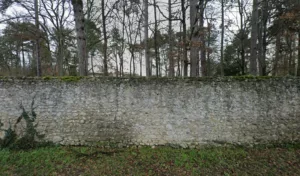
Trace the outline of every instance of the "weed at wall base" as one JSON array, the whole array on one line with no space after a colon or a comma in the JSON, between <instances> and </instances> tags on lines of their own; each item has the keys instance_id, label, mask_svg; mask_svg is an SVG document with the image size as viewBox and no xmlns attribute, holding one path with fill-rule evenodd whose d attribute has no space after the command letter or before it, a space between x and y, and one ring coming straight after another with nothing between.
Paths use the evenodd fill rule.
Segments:
<instances>
[{"instance_id":1,"label":"weed at wall base","mask_svg":"<svg viewBox=\"0 0 300 176\"><path fill-rule=\"evenodd\" d=\"M33 125L36 119L36 114L33 107L34 105L34 99L31 104L31 115L27 112L22 104L20 106L21 110L22 108L22 113L20 117L19 117L14 125L14 129L13 130L11 126L6 130L1 129L3 125L0 121L0 130L0 131L4 131L5 134L3 139L0 139L0 148L6 148L16 150L27 150L36 148L40 147L51 146L55 145L53 143L44 141L44 135L40 135L36 129L37 125ZM19 123L21 123L22 120L24 120L26 125L25 132L24 136L19 137L14 130Z\"/></svg>"}]
</instances>

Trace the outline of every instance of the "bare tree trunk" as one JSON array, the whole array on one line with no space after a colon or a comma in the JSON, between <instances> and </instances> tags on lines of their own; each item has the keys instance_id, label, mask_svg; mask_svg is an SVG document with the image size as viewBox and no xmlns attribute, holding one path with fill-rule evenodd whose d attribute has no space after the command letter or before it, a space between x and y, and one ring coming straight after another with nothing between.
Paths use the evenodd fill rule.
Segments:
<instances>
[{"instance_id":1,"label":"bare tree trunk","mask_svg":"<svg viewBox=\"0 0 300 176\"><path fill-rule=\"evenodd\" d=\"M292 65L293 61L293 55L292 42L294 41L291 41L291 46L289 54L288 69L288 73L289 75L293 75L294 70L293 69Z\"/></svg>"},{"instance_id":2,"label":"bare tree trunk","mask_svg":"<svg viewBox=\"0 0 300 176\"><path fill-rule=\"evenodd\" d=\"M264 49L263 44L263 35L264 31L262 22L260 22L258 26L258 42L257 46L258 50L258 57L259 71L259 75L262 76L264 75L263 70L263 54L264 56L263 49Z\"/></svg>"},{"instance_id":3,"label":"bare tree trunk","mask_svg":"<svg viewBox=\"0 0 300 176\"><path fill-rule=\"evenodd\" d=\"M79 61L79 75L82 76L87 76L88 74L88 62L86 48L86 39L84 21L83 4L82 0L72 0L73 9L74 13L75 22L77 38L78 55Z\"/></svg>"},{"instance_id":4,"label":"bare tree trunk","mask_svg":"<svg viewBox=\"0 0 300 176\"><path fill-rule=\"evenodd\" d=\"M124 54L120 55L120 77L123 77L124 75L124 66L123 62L124 58L123 59L123 55Z\"/></svg>"},{"instance_id":5,"label":"bare tree trunk","mask_svg":"<svg viewBox=\"0 0 300 176\"><path fill-rule=\"evenodd\" d=\"M244 25L244 5L243 0L238 0L238 4L240 17L240 23L241 29L240 27L241 33L240 41L241 43L241 52L240 50L241 57L241 61L242 75L245 75L245 60L246 62L245 57L245 49L244 42L246 38L245 34Z\"/></svg>"},{"instance_id":6,"label":"bare tree trunk","mask_svg":"<svg viewBox=\"0 0 300 176\"><path fill-rule=\"evenodd\" d=\"M142 53L140 51L139 53L140 67L140 76L144 75L141 73L143 73L142 70L143 72L142 63Z\"/></svg>"},{"instance_id":7,"label":"bare tree trunk","mask_svg":"<svg viewBox=\"0 0 300 176\"><path fill-rule=\"evenodd\" d=\"M35 51L36 49L36 61L37 75L38 77L42 76L41 62L40 51L40 38L39 21L39 15L38 0L36 0L34 1L35 9L35 22L37 33L36 46Z\"/></svg>"},{"instance_id":8,"label":"bare tree trunk","mask_svg":"<svg viewBox=\"0 0 300 176\"><path fill-rule=\"evenodd\" d=\"M258 24L257 26L258 20L258 4L257 0L253 0L252 18L251 25L252 26L251 33L251 49L250 66L250 74L254 75L255 77L257 74L257 53L258 47L257 49L258 29Z\"/></svg>"},{"instance_id":9,"label":"bare tree trunk","mask_svg":"<svg viewBox=\"0 0 300 176\"><path fill-rule=\"evenodd\" d=\"M121 51L122 50L120 54L119 53L120 57L120 76L123 77L124 75L124 56L125 40L124 42L125 34L125 27L126 15L125 0L123 0L123 13L122 28L122 47Z\"/></svg>"},{"instance_id":10,"label":"bare tree trunk","mask_svg":"<svg viewBox=\"0 0 300 176\"><path fill-rule=\"evenodd\" d=\"M132 75L132 62L133 54L131 52L131 48L130 51L131 54L129 66L130 66L129 71L130 78Z\"/></svg>"},{"instance_id":11,"label":"bare tree trunk","mask_svg":"<svg viewBox=\"0 0 300 176\"><path fill-rule=\"evenodd\" d=\"M286 44L288 48L287 48L288 53L286 54L285 69L285 75L293 75L293 70L292 66L293 58L293 37L294 39L293 33L289 32L286 36Z\"/></svg>"},{"instance_id":12,"label":"bare tree trunk","mask_svg":"<svg viewBox=\"0 0 300 176\"><path fill-rule=\"evenodd\" d=\"M289 71L288 65L289 55L290 54L286 53L283 55L283 63L284 61L283 65L282 72L284 76L287 76Z\"/></svg>"},{"instance_id":13,"label":"bare tree trunk","mask_svg":"<svg viewBox=\"0 0 300 176\"><path fill-rule=\"evenodd\" d=\"M183 48L181 47L179 47L177 51L177 57L178 55L177 62L177 77L181 77L182 75L180 74L182 74L181 70L183 66L181 65L182 61L182 57L181 57L183 53ZM182 22L180 25L180 33L182 33ZM180 43L182 41L182 37L180 34L179 39Z\"/></svg>"},{"instance_id":14,"label":"bare tree trunk","mask_svg":"<svg viewBox=\"0 0 300 176\"><path fill-rule=\"evenodd\" d=\"M35 47L36 43L35 42L31 42L33 46L32 51L31 50L32 54L31 58L29 53L28 52L27 56L29 59L28 69L28 73L31 74L31 70L34 69L33 67L35 63L36 49L35 50L36 46Z\"/></svg>"},{"instance_id":15,"label":"bare tree trunk","mask_svg":"<svg viewBox=\"0 0 300 176\"><path fill-rule=\"evenodd\" d=\"M181 67L180 63L181 59L180 54L182 53L178 53L177 66L177 77L180 77L181 75Z\"/></svg>"},{"instance_id":16,"label":"bare tree trunk","mask_svg":"<svg viewBox=\"0 0 300 176\"><path fill-rule=\"evenodd\" d=\"M153 0L154 10L154 18L155 22L154 33L154 42L155 54L156 70L156 76L159 77L160 69L160 57L159 53L158 38L157 34L158 32L157 14L157 7L156 0Z\"/></svg>"},{"instance_id":17,"label":"bare tree trunk","mask_svg":"<svg viewBox=\"0 0 300 176\"><path fill-rule=\"evenodd\" d=\"M22 66L23 70L22 68L24 77L26 74L26 65L25 61L24 48L24 43L22 40L22 47L21 45L22 49L21 47L22 51L22 62L23 68Z\"/></svg>"},{"instance_id":18,"label":"bare tree trunk","mask_svg":"<svg viewBox=\"0 0 300 176\"><path fill-rule=\"evenodd\" d=\"M207 75L205 76L211 76L211 59L210 57L211 53L209 52L207 52ZM207 48L210 48L211 44L211 36L212 38L211 34L212 35L211 31L212 33L211 29L211 25L209 24L212 24L208 22L210 21L207 21L208 25L208 35L207 33L208 37L207 44Z\"/></svg>"},{"instance_id":19,"label":"bare tree trunk","mask_svg":"<svg viewBox=\"0 0 300 176\"><path fill-rule=\"evenodd\" d=\"M116 68L115 73L116 77L119 77L119 69L118 66L119 68L118 59L117 55L118 57L118 55L115 51L115 64Z\"/></svg>"},{"instance_id":20,"label":"bare tree trunk","mask_svg":"<svg viewBox=\"0 0 300 176\"><path fill-rule=\"evenodd\" d=\"M59 76L63 76L63 57L64 59L63 54L64 56L63 51L63 47L61 36L58 37L59 42L58 40L59 43L58 48L58 52L57 63ZM58 35L62 35L60 33L60 30Z\"/></svg>"},{"instance_id":21,"label":"bare tree trunk","mask_svg":"<svg viewBox=\"0 0 300 176\"><path fill-rule=\"evenodd\" d=\"M13 69L14 67L13 60L10 60L9 63L9 67ZM11 43L10 45L9 43L9 50L12 51L13 51L13 47L14 48ZM14 57L13 52L9 52L10 58L13 58ZM12 72L10 73L11 77L13 73L14 75L14 70L12 70Z\"/></svg>"},{"instance_id":22,"label":"bare tree trunk","mask_svg":"<svg viewBox=\"0 0 300 176\"><path fill-rule=\"evenodd\" d=\"M106 22L105 5L104 0L101 0L101 4L102 16L103 36L104 36L103 51L103 56L104 60L103 58L104 70L104 76L108 76L108 66L107 49L107 43L108 41L106 27Z\"/></svg>"},{"instance_id":23,"label":"bare tree trunk","mask_svg":"<svg viewBox=\"0 0 300 176\"><path fill-rule=\"evenodd\" d=\"M267 38L266 23L262 22L261 22L259 26L258 39L258 51L259 75L261 76L265 76L267 75L266 70L266 56Z\"/></svg>"},{"instance_id":24,"label":"bare tree trunk","mask_svg":"<svg viewBox=\"0 0 300 176\"><path fill-rule=\"evenodd\" d=\"M139 55L139 59L140 71L140 76L144 75L143 74L143 71L142 73L143 69L143 65L142 67L143 60L143 56L142 51L139 47L138 51ZM142 40L142 36L141 29L142 31L141 26L139 31L138 29L138 35L140 39L140 42ZM142 24L140 23L139 23L140 25Z\"/></svg>"},{"instance_id":25,"label":"bare tree trunk","mask_svg":"<svg viewBox=\"0 0 300 176\"><path fill-rule=\"evenodd\" d=\"M299 34L295 33L294 34L293 44L292 49L293 47L292 56L293 59L292 62L293 71L292 76L297 76L297 67L296 63L297 53L296 55L297 51L296 49L297 47L297 35Z\"/></svg>"},{"instance_id":26,"label":"bare tree trunk","mask_svg":"<svg viewBox=\"0 0 300 176\"><path fill-rule=\"evenodd\" d=\"M186 40L187 35L186 18L186 13L185 0L181 0L181 4L182 18L182 22L181 20L183 27L183 37L182 41L183 45L183 66L184 64L183 69L183 76L186 77L188 76L188 66L187 49L187 38Z\"/></svg>"},{"instance_id":27,"label":"bare tree trunk","mask_svg":"<svg viewBox=\"0 0 300 176\"><path fill-rule=\"evenodd\" d=\"M92 51L91 56L91 68L93 76L95 76L94 67L94 62L93 64L94 57L94 53Z\"/></svg>"},{"instance_id":28,"label":"bare tree trunk","mask_svg":"<svg viewBox=\"0 0 300 176\"><path fill-rule=\"evenodd\" d=\"M222 15L221 20L222 20L221 29L221 62L220 64L221 76L224 76L224 39L225 31L225 27L224 23L225 23L224 15L225 15L224 9L225 4L224 1L226 0L221 0L221 11Z\"/></svg>"},{"instance_id":29,"label":"bare tree trunk","mask_svg":"<svg viewBox=\"0 0 300 176\"><path fill-rule=\"evenodd\" d=\"M191 47L190 54L190 75L191 77L195 77L198 76L196 71L200 69L197 67L199 62L199 35L198 16L198 12L197 5L198 0L190 0L190 17L191 35L191 40L190 49Z\"/></svg>"},{"instance_id":30,"label":"bare tree trunk","mask_svg":"<svg viewBox=\"0 0 300 176\"><path fill-rule=\"evenodd\" d=\"M267 44L267 33L268 11L268 1L266 0L267 1L263 1L263 6L261 12L261 21L259 26L258 41L259 46L258 47L259 55L258 59L259 63L259 74L262 76L266 76L267 74L266 58Z\"/></svg>"},{"instance_id":31,"label":"bare tree trunk","mask_svg":"<svg viewBox=\"0 0 300 176\"><path fill-rule=\"evenodd\" d=\"M169 49L168 53L169 63L169 77L173 77L175 76L174 69L174 65L173 48L173 41L172 37L173 39L172 22L172 4L171 0L168 0L168 5L169 17L168 21L169 23L168 27L169 43Z\"/></svg>"},{"instance_id":32,"label":"bare tree trunk","mask_svg":"<svg viewBox=\"0 0 300 176\"><path fill-rule=\"evenodd\" d=\"M144 36L145 52L146 68L146 76L148 77L152 75L152 71L151 67L149 51L148 40L148 25L149 27L148 20L148 0L145 0L143 1L144 5Z\"/></svg>"},{"instance_id":33,"label":"bare tree trunk","mask_svg":"<svg viewBox=\"0 0 300 176\"><path fill-rule=\"evenodd\" d=\"M133 51L132 58L133 74L134 77L136 75L136 71L135 58L135 51Z\"/></svg>"},{"instance_id":34,"label":"bare tree trunk","mask_svg":"<svg viewBox=\"0 0 300 176\"><path fill-rule=\"evenodd\" d=\"M204 1L206 0L202 0L200 4L200 27L201 33L200 37L201 45L201 70L202 76L207 76L207 67L206 50L206 46L204 30L204 15L205 5Z\"/></svg>"},{"instance_id":35,"label":"bare tree trunk","mask_svg":"<svg viewBox=\"0 0 300 176\"><path fill-rule=\"evenodd\" d=\"M94 4L94 0L86 0L86 20L91 21L92 19L91 17L92 13L92 9ZM86 55L88 62L90 57L91 59L90 63L91 62L92 62L93 57L91 52L94 52L89 50L91 49L87 48L86 51ZM89 25L86 25L85 28L86 34L88 30L89 32ZM94 72L94 68L91 68L93 77L95 76ZM89 68L87 68L88 70L89 73ZM88 41L88 37L87 35L87 39Z\"/></svg>"},{"instance_id":36,"label":"bare tree trunk","mask_svg":"<svg viewBox=\"0 0 300 176\"><path fill-rule=\"evenodd\" d=\"M130 51L131 55L130 62L130 76L135 76L136 72L135 65L135 53L134 49L131 48Z\"/></svg>"},{"instance_id":37,"label":"bare tree trunk","mask_svg":"<svg viewBox=\"0 0 300 176\"><path fill-rule=\"evenodd\" d=\"M274 63L272 74L272 76L276 76L278 71L278 63L280 59L281 42L281 40L280 42L281 37L279 32L276 36L276 51Z\"/></svg>"},{"instance_id":38,"label":"bare tree trunk","mask_svg":"<svg viewBox=\"0 0 300 176\"><path fill-rule=\"evenodd\" d=\"M20 49L21 51L19 43L17 40L16 45L16 51L17 59L15 63L16 69L16 75L19 75L21 73L20 69L21 63L20 65L21 61L21 53Z\"/></svg>"}]
</instances>

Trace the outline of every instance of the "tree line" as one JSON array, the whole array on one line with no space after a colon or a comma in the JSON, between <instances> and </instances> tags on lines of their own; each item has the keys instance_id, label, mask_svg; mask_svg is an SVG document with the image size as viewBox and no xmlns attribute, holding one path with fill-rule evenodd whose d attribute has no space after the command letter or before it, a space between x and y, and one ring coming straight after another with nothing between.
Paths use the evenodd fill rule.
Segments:
<instances>
[{"instance_id":1,"label":"tree line","mask_svg":"<svg viewBox=\"0 0 300 176\"><path fill-rule=\"evenodd\" d=\"M127 76L188 77L253 75L258 76L300 76L300 0L103 0L99 1L95 0L0 0L0 10L1 14L0 23L3 29L0 36L0 76L53 76L76 75L81 76L98 75L123 77Z\"/></svg>"}]
</instances>

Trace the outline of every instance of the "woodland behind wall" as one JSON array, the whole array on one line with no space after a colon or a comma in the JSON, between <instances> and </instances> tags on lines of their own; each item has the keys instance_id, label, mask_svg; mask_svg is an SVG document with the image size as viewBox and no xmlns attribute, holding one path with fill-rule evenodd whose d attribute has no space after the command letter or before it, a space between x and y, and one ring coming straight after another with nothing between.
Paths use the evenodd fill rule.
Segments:
<instances>
[{"instance_id":1,"label":"woodland behind wall","mask_svg":"<svg viewBox=\"0 0 300 176\"><path fill-rule=\"evenodd\" d=\"M133 78L129 79L113 78L72 78L56 79L48 78L42 79L30 78L20 79L4 78L0 80L0 118L5 128L14 123L21 114L20 103L30 113L32 109L37 115L37 129L41 134L45 134L45 139L64 145L97 145L105 142L116 143L122 146L133 145L179 145L183 147L195 147L200 145L225 143L249 145L255 144L300 141L300 80L295 78L265 78L243 77L216 79L207 78L183 79L159 79ZM23 126L19 125L15 128L18 133L22 132Z\"/></svg>"},{"instance_id":2,"label":"woodland behind wall","mask_svg":"<svg viewBox=\"0 0 300 176\"><path fill-rule=\"evenodd\" d=\"M37 0L33 1L17 0L0 0L0 23L2 30L0 36L0 76L62 76L113 75L117 77L136 76L178 77L233 76L245 75L262 76L300 76L300 20L300 0L237 0L233 1L225 0L125 0Z\"/></svg>"}]
</instances>

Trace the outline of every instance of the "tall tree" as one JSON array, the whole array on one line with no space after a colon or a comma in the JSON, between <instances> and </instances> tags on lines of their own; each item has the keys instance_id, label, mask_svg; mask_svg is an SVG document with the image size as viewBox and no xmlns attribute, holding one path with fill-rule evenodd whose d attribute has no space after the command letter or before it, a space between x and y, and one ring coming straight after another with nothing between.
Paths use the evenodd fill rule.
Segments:
<instances>
[{"instance_id":1,"label":"tall tree","mask_svg":"<svg viewBox=\"0 0 300 176\"><path fill-rule=\"evenodd\" d=\"M37 76L42 76L41 60L40 55L40 42L39 44L40 39L40 35L41 34L37 33L38 37L37 35L36 44L36 54L37 70ZM35 23L37 31L39 31L39 10L38 6L39 8L38 0L36 0L34 1L35 17Z\"/></svg>"},{"instance_id":2,"label":"tall tree","mask_svg":"<svg viewBox=\"0 0 300 176\"><path fill-rule=\"evenodd\" d=\"M261 19L259 20L258 31L258 54L259 74L262 76L266 76L267 74L266 55L268 42L267 44L267 32L268 30L267 25L269 18L270 15L269 10L269 0L265 0L260 3L262 3L261 6L262 6L259 12L259 16L261 16Z\"/></svg>"},{"instance_id":3,"label":"tall tree","mask_svg":"<svg viewBox=\"0 0 300 176\"><path fill-rule=\"evenodd\" d=\"M202 76L207 76L207 66L206 49L206 43L204 23L204 16L205 10L208 0L200 0L199 8L200 13L199 18L200 37L201 47L200 46L201 54L201 59L200 57L201 63L201 72Z\"/></svg>"},{"instance_id":4,"label":"tall tree","mask_svg":"<svg viewBox=\"0 0 300 176\"><path fill-rule=\"evenodd\" d=\"M125 41L123 40L121 49L119 53L120 61L120 76L124 76L124 58L123 54L124 56L125 45ZM125 29L126 13L126 8L125 4L126 0L121 1L123 2L122 9L123 14L122 23L122 39L126 38L125 37Z\"/></svg>"},{"instance_id":5,"label":"tall tree","mask_svg":"<svg viewBox=\"0 0 300 176\"><path fill-rule=\"evenodd\" d=\"M220 64L221 76L224 76L224 44L225 28L225 16L224 18L225 14L225 3L224 1L226 0L221 0L221 55Z\"/></svg>"},{"instance_id":6,"label":"tall tree","mask_svg":"<svg viewBox=\"0 0 300 176\"><path fill-rule=\"evenodd\" d=\"M105 1L103 0L101 0L101 4L102 20L102 27L104 39L103 50L103 56L104 74L106 76L108 76L108 61L107 50L108 40L106 28L106 19L107 15L106 17L105 6Z\"/></svg>"},{"instance_id":7,"label":"tall tree","mask_svg":"<svg viewBox=\"0 0 300 176\"><path fill-rule=\"evenodd\" d=\"M198 11L199 7L198 0L190 0L190 21L191 31L191 35L190 50L191 48L190 55L190 75L191 77L195 77L198 76L199 64L199 24L198 26L199 22Z\"/></svg>"},{"instance_id":8,"label":"tall tree","mask_svg":"<svg viewBox=\"0 0 300 176\"><path fill-rule=\"evenodd\" d=\"M136 75L136 53L138 50L139 46L137 42L139 35L139 31L141 31L142 18L140 18L140 12L138 9L140 4L139 1L130 1L127 9L126 10L127 24L125 27L125 31L127 35L126 37L128 46L128 49L130 53L130 66L129 64L130 70L130 75Z\"/></svg>"},{"instance_id":9,"label":"tall tree","mask_svg":"<svg viewBox=\"0 0 300 176\"><path fill-rule=\"evenodd\" d=\"M88 74L88 64L86 48L86 43L85 26L85 22L83 10L83 1L81 0L72 0L72 4L74 13L75 25L76 29L77 41L78 52L79 64L79 75L82 76L87 76Z\"/></svg>"},{"instance_id":10,"label":"tall tree","mask_svg":"<svg viewBox=\"0 0 300 176\"><path fill-rule=\"evenodd\" d=\"M71 35L71 31L70 33L67 26L68 20L69 15L70 17L71 11L67 2L63 0L41 0L42 9L42 13L39 15L42 17L43 23L41 23L41 27L45 31L47 31L48 35L51 37L54 42L56 46L56 56L55 54L57 69L58 69L58 73L59 77L64 75L64 67L65 55L67 48L68 47L65 47L66 38ZM51 25L48 24L50 23Z\"/></svg>"},{"instance_id":11,"label":"tall tree","mask_svg":"<svg viewBox=\"0 0 300 176\"><path fill-rule=\"evenodd\" d=\"M174 48L173 45L173 38L172 21L172 1L170 0L168 0L168 14L169 12L168 21L168 31L169 47L168 53L169 63L169 77L174 77L175 75L174 65L173 48Z\"/></svg>"},{"instance_id":12,"label":"tall tree","mask_svg":"<svg viewBox=\"0 0 300 176\"><path fill-rule=\"evenodd\" d=\"M188 76L188 60L187 53L188 55L187 46L187 35L186 18L186 4L185 0L181 0L181 10L182 16L181 20L183 32L182 36L183 58L183 76L186 77Z\"/></svg>"},{"instance_id":13,"label":"tall tree","mask_svg":"<svg viewBox=\"0 0 300 176\"><path fill-rule=\"evenodd\" d=\"M152 76L152 72L149 52L148 37L149 37L148 34L149 23L148 20L149 13L148 12L148 0L143 0L144 9L143 14L144 12L144 38L145 54L146 70L146 75L147 77Z\"/></svg>"},{"instance_id":14,"label":"tall tree","mask_svg":"<svg viewBox=\"0 0 300 176\"><path fill-rule=\"evenodd\" d=\"M157 10L157 1L155 0L153 0L154 12L154 43L155 55L156 71L156 75L157 77L160 76L160 56L158 42L158 27Z\"/></svg>"},{"instance_id":15,"label":"tall tree","mask_svg":"<svg viewBox=\"0 0 300 176\"><path fill-rule=\"evenodd\" d=\"M246 71L246 66L245 49L245 40L247 39L246 35L245 26L244 21L245 23L244 16L244 11L245 9L244 4L244 0L237 0L238 4L238 11L240 18L240 38L239 36L240 44L240 51L241 61L242 75L245 75Z\"/></svg>"},{"instance_id":16,"label":"tall tree","mask_svg":"<svg viewBox=\"0 0 300 176\"><path fill-rule=\"evenodd\" d=\"M40 55L40 46L39 42L41 35L40 37L39 30L39 7L38 0L34 0L33 5L34 13L35 14L30 16L35 19L35 22L37 34L37 38L35 42L35 56L37 64L36 65L36 75L38 76L42 76L41 60ZM20 5L24 8L31 14L29 10L33 8L28 7L30 6L25 6L28 5L26 1L23 2L22 0L2 0L0 4L0 9L2 13L15 3L19 4ZM25 2L26 4L26 5L24 4ZM18 18L17 16L16 18Z\"/></svg>"},{"instance_id":17,"label":"tall tree","mask_svg":"<svg viewBox=\"0 0 300 176\"><path fill-rule=\"evenodd\" d=\"M257 43L258 37L258 0L253 0L252 18L251 23L251 28L252 26L251 33L251 47L250 64L250 74L255 75L257 75L257 60L258 54L257 56L258 47Z\"/></svg>"}]
</instances>

